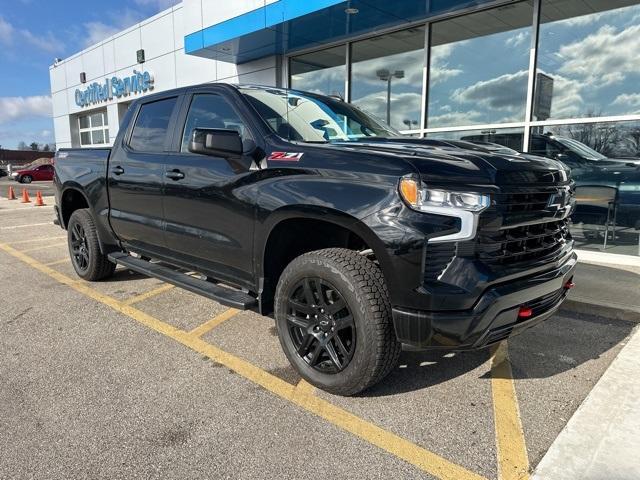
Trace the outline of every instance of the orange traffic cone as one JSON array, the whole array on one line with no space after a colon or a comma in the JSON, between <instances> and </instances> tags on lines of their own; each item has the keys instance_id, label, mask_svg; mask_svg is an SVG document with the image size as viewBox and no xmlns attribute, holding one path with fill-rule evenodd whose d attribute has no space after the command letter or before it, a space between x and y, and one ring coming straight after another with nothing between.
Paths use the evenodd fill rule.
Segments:
<instances>
[{"instance_id":1,"label":"orange traffic cone","mask_svg":"<svg viewBox=\"0 0 640 480\"><path fill-rule=\"evenodd\" d=\"M8 200L16 200L16 198L14 190L12 186L9 186L8 195Z\"/></svg>"},{"instance_id":2,"label":"orange traffic cone","mask_svg":"<svg viewBox=\"0 0 640 480\"><path fill-rule=\"evenodd\" d=\"M36 198L35 206L45 206L45 204L44 204L41 191L37 191Z\"/></svg>"},{"instance_id":3,"label":"orange traffic cone","mask_svg":"<svg viewBox=\"0 0 640 480\"><path fill-rule=\"evenodd\" d=\"M22 199L21 203L29 203L31 202L26 188L23 188L22 193Z\"/></svg>"}]
</instances>

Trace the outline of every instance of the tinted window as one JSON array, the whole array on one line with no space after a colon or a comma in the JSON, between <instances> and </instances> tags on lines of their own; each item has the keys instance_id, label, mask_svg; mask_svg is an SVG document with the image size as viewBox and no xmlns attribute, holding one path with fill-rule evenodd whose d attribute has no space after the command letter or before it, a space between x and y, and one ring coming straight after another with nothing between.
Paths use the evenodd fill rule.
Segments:
<instances>
[{"instance_id":1,"label":"tinted window","mask_svg":"<svg viewBox=\"0 0 640 480\"><path fill-rule=\"evenodd\" d=\"M340 46L291 58L290 63L290 87L302 90L330 95L339 95L344 97L345 93L346 61L346 50L344 46Z\"/></svg>"},{"instance_id":2,"label":"tinted window","mask_svg":"<svg viewBox=\"0 0 640 480\"><path fill-rule=\"evenodd\" d=\"M133 131L130 142L130 147L135 150L150 152L159 152L163 151L167 135L169 123L177 98L175 97L141 105L139 113Z\"/></svg>"},{"instance_id":3,"label":"tinted window","mask_svg":"<svg viewBox=\"0 0 640 480\"><path fill-rule=\"evenodd\" d=\"M583 0L543 0L541 4L541 21L539 38L538 69L536 79L537 91L533 114L535 120L539 120L632 114L640 112L640 70L638 66L640 43L640 6L636 0L587 1Z\"/></svg>"},{"instance_id":4,"label":"tinted window","mask_svg":"<svg viewBox=\"0 0 640 480\"><path fill-rule=\"evenodd\" d=\"M497 8L434 23L432 27L430 57L428 127L439 127L523 121L525 116L533 11L533 1L507 4Z\"/></svg>"},{"instance_id":5,"label":"tinted window","mask_svg":"<svg viewBox=\"0 0 640 480\"><path fill-rule=\"evenodd\" d=\"M229 104L228 102L218 95L212 94L198 94L193 96L183 133L181 151L188 152L188 146L192 131L196 128L221 129L228 129L238 131L243 139L247 136L244 123Z\"/></svg>"},{"instance_id":6,"label":"tinted window","mask_svg":"<svg viewBox=\"0 0 640 480\"><path fill-rule=\"evenodd\" d=\"M424 55L424 27L418 27L354 43L352 47L351 100L357 106L383 120L395 128L404 130L421 128L422 90Z\"/></svg>"}]
</instances>

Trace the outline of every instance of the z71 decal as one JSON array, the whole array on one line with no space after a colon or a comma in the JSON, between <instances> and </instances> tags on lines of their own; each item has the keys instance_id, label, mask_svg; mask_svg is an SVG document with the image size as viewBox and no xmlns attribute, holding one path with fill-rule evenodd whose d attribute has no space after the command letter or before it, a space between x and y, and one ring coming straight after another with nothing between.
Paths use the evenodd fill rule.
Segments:
<instances>
[{"instance_id":1,"label":"z71 decal","mask_svg":"<svg viewBox=\"0 0 640 480\"><path fill-rule=\"evenodd\" d=\"M272 152L268 158L268 160L279 161L287 161L298 162L302 157L304 153L298 152Z\"/></svg>"}]
</instances>

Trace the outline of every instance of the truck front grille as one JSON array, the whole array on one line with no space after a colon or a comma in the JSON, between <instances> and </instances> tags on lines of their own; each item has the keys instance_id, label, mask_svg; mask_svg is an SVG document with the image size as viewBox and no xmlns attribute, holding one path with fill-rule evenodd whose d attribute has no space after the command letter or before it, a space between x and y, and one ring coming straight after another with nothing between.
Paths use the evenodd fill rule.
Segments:
<instances>
[{"instance_id":1,"label":"truck front grille","mask_svg":"<svg viewBox=\"0 0 640 480\"><path fill-rule=\"evenodd\" d=\"M558 252L571 240L568 225L568 219L504 229L494 232L479 232L476 252L482 261L492 264L510 264L538 259Z\"/></svg>"}]
</instances>

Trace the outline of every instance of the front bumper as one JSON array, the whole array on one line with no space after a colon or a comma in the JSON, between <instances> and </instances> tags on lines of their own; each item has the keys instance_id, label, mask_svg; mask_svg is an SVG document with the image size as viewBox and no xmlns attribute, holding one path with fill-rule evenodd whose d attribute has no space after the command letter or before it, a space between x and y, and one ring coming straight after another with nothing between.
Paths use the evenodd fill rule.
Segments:
<instances>
[{"instance_id":1,"label":"front bumper","mask_svg":"<svg viewBox=\"0 0 640 480\"><path fill-rule=\"evenodd\" d=\"M462 311L420 311L397 307L393 307L393 319L397 338L401 342L415 348L423 348L444 347L456 349L478 349L500 341L547 319L557 311L568 293L566 286L572 279L577 261L575 253L559 266L551 270L495 286L485 291L471 309ZM524 306L531 308L533 312L531 318L519 319L518 312Z\"/></svg>"}]
</instances>

